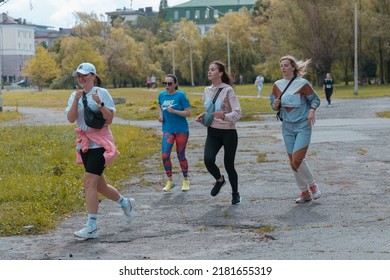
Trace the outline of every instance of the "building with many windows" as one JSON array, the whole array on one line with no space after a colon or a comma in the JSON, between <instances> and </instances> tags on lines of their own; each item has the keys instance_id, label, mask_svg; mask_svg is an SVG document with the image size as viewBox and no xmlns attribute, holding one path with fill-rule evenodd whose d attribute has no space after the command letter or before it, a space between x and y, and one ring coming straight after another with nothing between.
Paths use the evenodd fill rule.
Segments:
<instances>
[{"instance_id":1,"label":"building with many windows","mask_svg":"<svg viewBox=\"0 0 390 280\"><path fill-rule=\"evenodd\" d=\"M133 10L132 8L128 8L124 7L123 9L117 9L116 11L110 12L106 12L107 18L107 22L111 24L112 20L118 17L123 18L124 22L136 22L137 18L140 16L147 17L156 16L157 14L158 13L153 11L152 7L141 8L137 10Z\"/></svg>"},{"instance_id":2,"label":"building with many windows","mask_svg":"<svg viewBox=\"0 0 390 280\"><path fill-rule=\"evenodd\" d=\"M59 39L63 37L72 35L73 33L71 28L59 28L59 30L54 30L53 27L41 25L34 25L35 27L35 46L42 45L46 48L49 48L55 44L58 40Z\"/></svg>"},{"instance_id":3,"label":"building with many windows","mask_svg":"<svg viewBox=\"0 0 390 280\"><path fill-rule=\"evenodd\" d=\"M200 32L203 36L216 22L218 18L229 12L238 11L244 7L251 11L256 0L192 0L172 7L167 8L167 20L173 22L177 22L184 18L195 22Z\"/></svg>"},{"instance_id":4,"label":"building with many windows","mask_svg":"<svg viewBox=\"0 0 390 280\"><path fill-rule=\"evenodd\" d=\"M35 55L35 51L34 32L35 28L33 25L26 23L26 20L12 18L3 12L0 16L0 70L2 82L15 82L19 80L21 76L21 70L27 60Z\"/></svg>"}]
</instances>

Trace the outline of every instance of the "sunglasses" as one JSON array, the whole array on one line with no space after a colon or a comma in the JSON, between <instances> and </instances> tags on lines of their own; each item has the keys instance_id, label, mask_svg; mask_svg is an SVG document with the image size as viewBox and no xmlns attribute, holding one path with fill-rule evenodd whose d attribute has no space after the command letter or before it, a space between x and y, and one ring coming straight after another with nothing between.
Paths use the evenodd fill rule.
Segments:
<instances>
[{"instance_id":1,"label":"sunglasses","mask_svg":"<svg viewBox=\"0 0 390 280\"><path fill-rule=\"evenodd\" d=\"M165 86L171 86L174 84L171 82L163 82L162 84Z\"/></svg>"}]
</instances>

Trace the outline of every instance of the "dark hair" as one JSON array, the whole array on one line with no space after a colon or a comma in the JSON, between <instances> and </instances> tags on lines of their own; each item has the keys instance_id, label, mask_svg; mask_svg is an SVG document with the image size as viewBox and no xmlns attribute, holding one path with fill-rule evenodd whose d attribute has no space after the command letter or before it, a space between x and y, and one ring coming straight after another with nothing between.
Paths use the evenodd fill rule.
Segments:
<instances>
[{"instance_id":1,"label":"dark hair","mask_svg":"<svg viewBox=\"0 0 390 280\"><path fill-rule=\"evenodd\" d=\"M174 83L177 84L178 83L178 79L177 79L176 75L172 74L168 74L164 77L169 77L174 79ZM176 84L175 89L178 90L178 85L177 86Z\"/></svg>"},{"instance_id":2,"label":"dark hair","mask_svg":"<svg viewBox=\"0 0 390 280\"><path fill-rule=\"evenodd\" d=\"M94 85L100 87L102 86L102 80L98 75L91 73L91 74L95 75Z\"/></svg>"},{"instance_id":3,"label":"dark hair","mask_svg":"<svg viewBox=\"0 0 390 280\"><path fill-rule=\"evenodd\" d=\"M226 68L224 64L220 61L214 61L210 63L210 65L213 64L217 65L218 70L223 73L221 77L222 82L224 83L232 86L233 85L233 81L230 76L226 71Z\"/></svg>"}]
</instances>

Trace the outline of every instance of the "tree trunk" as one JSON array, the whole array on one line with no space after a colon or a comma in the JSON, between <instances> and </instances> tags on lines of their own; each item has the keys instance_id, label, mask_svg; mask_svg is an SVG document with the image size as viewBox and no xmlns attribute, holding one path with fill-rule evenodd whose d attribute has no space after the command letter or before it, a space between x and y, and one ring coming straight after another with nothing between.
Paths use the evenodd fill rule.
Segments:
<instances>
[{"instance_id":1,"label":"tree trunk","mask_svg":"<svg viewBox=\"0 0 390 280\"><path fill-rule=\"evenodd\" d=\"M379 49L379 65L380 83L383 84L384 84L384 70L383 59L384 61L383 55L383 51L382 40L380 37L378 41Z\"/></svg>"}]
</instances>

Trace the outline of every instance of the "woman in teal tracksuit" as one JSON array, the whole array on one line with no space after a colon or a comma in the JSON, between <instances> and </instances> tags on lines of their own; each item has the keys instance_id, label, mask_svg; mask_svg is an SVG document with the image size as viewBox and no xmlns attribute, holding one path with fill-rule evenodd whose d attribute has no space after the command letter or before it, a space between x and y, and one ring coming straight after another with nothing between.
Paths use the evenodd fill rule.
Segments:
<instances>
[{"instance_id":1,"label":"woman in teal tracksuit","mask_svg":"<svg viewBox=\"0 0 390 280\"><path fill-rule=\"evenodd\" d=\"M271 107L275 110L280 110L280 115L282 119L282 132L285 145L296 182L301 191L300 196L296 199L296 203L303 203L320 197L321 193L317 185L314 180L312 173L305 159L306 154L311 140L312 127L315 122L315 110L320 106L320 98L307 80L301 77L305 74L306 67L310 64L310 60L304 61L297 61L293 56L285 56L280 59L280 68L284 77L274 83L270 97L270 101ZM283 95L282 93L292 79L294 79Z\"/></svg>"}]
</instances>

